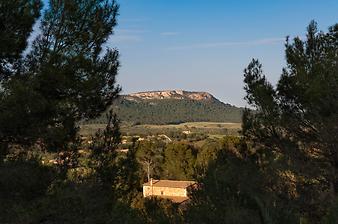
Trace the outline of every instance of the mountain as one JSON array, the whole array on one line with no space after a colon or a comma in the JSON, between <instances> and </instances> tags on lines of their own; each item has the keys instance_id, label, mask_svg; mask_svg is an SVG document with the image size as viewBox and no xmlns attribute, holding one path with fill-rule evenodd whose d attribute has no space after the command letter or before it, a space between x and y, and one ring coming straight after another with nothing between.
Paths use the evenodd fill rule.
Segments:
<instances>
[{"instance_id":1,"label":"mountain","mask_svg":"<svg viewBox=\"0 0 338 224\"><path fill-rule=\"evenodd\" d=\"M194 92L179 90L170 90L166 91L152 91L135 93L121 96L116 100L112 106L121 121L136 124L174 124L186 122L241 122L242 108L223 103L207 92ZM97 123L103 123L106 121L105 116L102 116L95 121Z\"/></svg>"},{"instance_id":2,"label":"mountain","mask_svg":"<svg viewBox=\"0 0 338 224\"><path fill-rule=\"evenodd\" d=\"M132 100L139 99L146 100L167 99L176 99L183 100L181 99L200 100L216 100L212 95L206 92L192 92L180 90L169 90L167 91L154 91L142 92L130 94L125 96L126 99Z\"/></svg>"}]
</instances>

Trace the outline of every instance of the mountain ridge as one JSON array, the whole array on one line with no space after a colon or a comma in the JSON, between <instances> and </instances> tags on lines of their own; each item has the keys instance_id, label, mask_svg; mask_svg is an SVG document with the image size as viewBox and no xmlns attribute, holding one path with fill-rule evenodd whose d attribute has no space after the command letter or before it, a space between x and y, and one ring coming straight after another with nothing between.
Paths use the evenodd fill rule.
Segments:
<instances>
[{"instance_id":1,"label":"mountain ridge","mask_svg":"<svg viewBox=\"0 0 338 224\"><path fill-rule=\"evenodd\" d=\"M207 92L199 91L171 90L160 90L158 91L146 91L122 95L115 101L111 107L121 121L124 122L134 124L176 124L188 122L219 122L240 123L243 109L223 102L214 97L213 95ZM106 123L106 116L103 114L102 116L90 123Z\"/></svg>"},{"instance_id":2,"label":"mountain ridge","mask_svg":"<svg viewBox=\"0 0 338 224\"><path fill-rule=\"evenodd\" d=\"M127 94L122 96L130 99L136 97L142 99L183 99L202 100L216 100L216 98L211 94L207 92L197 91L176 90L158 90L156 91L145 91Z\"/></svg>"}]
</instances>

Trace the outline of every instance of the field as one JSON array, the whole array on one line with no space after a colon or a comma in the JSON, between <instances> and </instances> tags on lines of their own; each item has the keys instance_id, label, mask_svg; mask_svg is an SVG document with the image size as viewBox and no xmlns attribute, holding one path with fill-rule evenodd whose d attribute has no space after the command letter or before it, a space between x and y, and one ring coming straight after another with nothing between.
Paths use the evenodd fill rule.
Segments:
<instances>
[{"instance_id":1,"label":"field","mask_svg":"<svg viewBox=\"0 0 338 224\"><path fill-rule=\"evenodd\" d=\"M228 135L237 135L241 128L241 123L228 123L206 122L190 122L186 123L177 124L159 125L127 125L125 124L121 126L121 130L124 135L143 135L166 134L175 132L198 133L202 133L210 135L215 137L219 136ZM102 124L87 124L81 126L80 131L80 135L90 135L94 133L99 129L104 129L106 125Z\"/></svg>"}]
</instances>

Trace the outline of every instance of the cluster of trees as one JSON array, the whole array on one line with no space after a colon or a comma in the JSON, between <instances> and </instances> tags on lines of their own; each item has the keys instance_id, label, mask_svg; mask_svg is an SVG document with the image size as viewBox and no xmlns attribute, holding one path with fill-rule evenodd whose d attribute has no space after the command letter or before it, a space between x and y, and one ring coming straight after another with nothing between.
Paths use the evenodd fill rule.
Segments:
<instances>
[{"instance_id":1,"label":"cluster of trees","mask_svg":"<svg viewBox=\"0 0 338 224\"><path fill-rule=\"evenodd\" d=\"M114 0L83 0L49 1L41 19L42 0L16 0L14 1L0 1L0 86L0 223L134 223L157 222L163 220L179 219L177 208L168 201L143 200L141 194L141 181L139 173L139 164L136 159L136 150L132 147L128 154L121 156L115 150L120 141L119 127L116 117L111 112L107 116L107 126L104 131L96 133L89 148L81 153L82 145L78 135L78 122L98 116L107 108L118 95L120 88L114 84L119 64L117 50L111 49L102 52L102 47L112 33L116 22L118 6ZM40 24L37 36L29 46L27 39L31 34L34 23L39 19ZM45 158L54 158L49 161Z\"/></svg>"},{"instance_id":2,"label":"cluster of trees","mask_svg":"<svg viewBox=\"0 0 338 224\"><path fill-rule=\"evenodd\" d=\"M108 107L117 96L120 88L114 83L119 65L118 58L118 51L113 49L102 50L102 46L113 32L113 28L116 24L116 19L118 7L115 1L98 0L80 1L50 1L41 19L38 34L27 50L27 38L31 33L34 22L39 18L42 5L42 0L16 0L14 1L1 1L0 6L1 15L0 64L0 95L0 143L5 149L7 144L31 145L39 141L47 144L49 149L67 149L67 143L74 141L77 133L77 122L84 119L89 119L97 116Z\"/></svg>"},{"instance_id":3,"label":"cluster of trees","mask_svg":"<svg viewBox=\"0 0 338 224\"><path fill-rule=\"evenodd\" d=\"M118 139L115 125L109 126L104 134L98 134L97 138L103 140L104 144L97 143L90 166L95 174L85 181L80 180L74 181L71 174L76 173L80 158L78 154L79 145L77 121L95 117L105 110L117 96L120 89L115 83L118 66L118 52L112 48L102 52L102 46L112 33L115 25L118 7L115 1L101 0L85 0L49 1L41 19L42 0L0 0L0 7L0 208L0 223L92 223L112 221L123 222L121 214L130 209L117 200L116 196L130 190L116 188L111 192L111 182L117 181L117 177L134 180L123 174L125 165L131 156L124 160L112 163L117 165L107 166L114 161L115 156L112 149ZM57 154L54 166L42 164L42 157L47 152ZM27 39L31 34L34 23L39 19L40 24L37 36L29 46ZM116 141L107 141L108 134L114 134ZM107 178L115 169L119 170L120 174ZM134 186L126 183L122 186Z\"/></svg>"},{"instance_id":4,"label":"cluster of trees","mask_svg":"<svg viewBox=\"0 0 338 224\"><path fill-rule=\"evenodd\" d=\"M121 120L131 122L135 124L177 124L187 122L232 122L237 123L241 122L242 109L228 104L225 104L215 99L210 100L206 100L176 99L171 99L151 100L147 99L143 100L141 99L131 100L125 99L123 96L115 102L113 108ZM101 117L89 122L96 123L105 123L105 117L101 115ZM168 111L172 111L169 114Z\"/></svg>"},{"instance_id":5,"label":"cluster of trees","mask_svg":"<svg viewBox=\"0 0 338 224\"><path fill-rule=\"evenodd\" d=\"M168 143L160 140L154 140L142 141L134 145L133 146L136 152L136 159L138 162L140 170L140 177L143 181L147 181L151 177L157 179L188 180L196 180L205 175L209 165L209 162L214 160L219 151L226 151L233 152L237 151L236 146L240 144L241 138L237 136L225 136L227 137L217 139L207 138L204 140L202 144L195 144L196 142L192 141L180 140Z\"/></svg>"},{"instance_id":6,"label":"cluster of trees","mask_svg":"<svg viewBox=\"0 0 338 224\"><path fill-rule=\"evenodd\" d=\"M192 145L180 142L166 144L162 142L158 141L144 141L138 145L137 150L137 158L139 162L143 168L143 177L148 176L147 179L151 176L152 178L159 179L187 180L195 180L195 171L197 155L198 155L198 150Z\"/></svg>"},{"instance_id":7,"label":"cluster of trees","mask_svg":"<svg viewBox=\"0 0 338 224\"><path fill-rule=\"evenodd\" d=\"M286 55L287 65L284 69L276 87L272 86L267 80L263 73L262 66L255 58L244 71L244 78L247 102L254 110L247 109L243 116L243 143L236 147L239 153L231 154L222 150L210 164L205 177L201 180L202 186L201 190L193 193L188 222L217 223L337 223L338 217L337 173L338 119L338 23L331 27L327 33L318 32L316 22L311 22L307 29L306 41L299 38L286 41Z\"/></svg>"},{"instance_id":8,"label":"cluster of trees","mask_svg":"<svg viewBox=\"0 0 338 224\"><path fill-rule=\"evenodd\" d=\"M327 33L318 32L314 21L309 25L306 40L298 38L286 41L286 54L287 64L276 87L272 86L265 78L261 64L254 59L244 71L244 78L247 101L253 110L246 109L243 115L242 137L229 137L220 142L209 141L199 149L184 143L163 144L155 142L134 143L126 154L118 153L116 149L121 139L117 117L111 111L106 115L106 129L96 133L87 149L83 150L77 127L78 121L95 118L105 111L117 96L120 89L114 82L118 68L118 52L112 49L102 52L102 46L113 32L119 7L114 0L70 0L50 1L41 19L40 32L27 51L27 41L34 23L40 16L42 4L40 0L2 0L0 4L0 205L0 223L7 223L332 223L338 223L338 152L338 24L331 27ZM195 179L200 183L199 188L191 192L189 204L184 209L166 200L142 198L141 185L150 170L153 177L176 179ZM54 159L46 162L52 154Z\"/></svg>"}]
</instances>

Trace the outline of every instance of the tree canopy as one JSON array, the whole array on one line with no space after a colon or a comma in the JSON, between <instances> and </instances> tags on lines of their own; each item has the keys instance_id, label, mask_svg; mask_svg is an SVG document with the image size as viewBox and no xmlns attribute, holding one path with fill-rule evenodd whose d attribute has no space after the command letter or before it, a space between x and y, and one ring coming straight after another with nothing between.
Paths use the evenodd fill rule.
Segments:
<instances>
[{"instance_id":1,"label":"tree canopy","mask_svg":"<svg viewBox=\"0 0 338 224\"><path fill-rule=\"evenodd\" d=\"M26 55L21 53L26 49L27 39L32 29L33 24L40 14L41 3L37 1L13 1L13 4L5 3L10 1L2 1L1 7L10 7L15 14L24 11L27 15L27 19L19 17L25 22L15 21L18 31L13 30L6 22L6 27L14 32L15 36L0 36L14 42L12 44L20 43L17 48L5 48L10 45L2 42L1 52L2 58L1 71L8 71L2 74L0 106L0 137L2 141L29 144L35 143L38 139L51 148L63 148L64 144L74 139L77 131L77 122L81 120L96 117L107 108L118 95L120 87L115 84L119 65L118 58L118 51L114 49L101 50L104 44L113 32L118 12L118 6L115 1L105 0L72 0L68 1L50 1L41 19L40 33L34 40L30 50Z\"/></svg>"},{"instance_id":2,"label":"tree canopy","mask_svg":"<svg viewBox=\"0 0 338 224\"><path fill-rule=\"evenodd\" d=\"M192 201L186 214L187 222L217 223L335 223L337 214L334 210L337 206L337 185L338 110L338 24L332 25L327 33L318 32L316 22L311 22L307 29L306 40L297 37L292 40L286 39L285 50L287 65L283 70L276 87L269 83L263 72L263 67L257 59L253 59L244 72L244 78L246 97L250 109L246 109L243 115L242 133L243 137L233 150L229 150L228 146L224 145L225 150L218 151L215 159L208 163L205 175L200 178L201 188L192 192Z\"/></svg>"}]
</instances>

